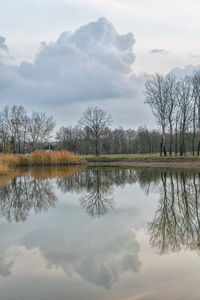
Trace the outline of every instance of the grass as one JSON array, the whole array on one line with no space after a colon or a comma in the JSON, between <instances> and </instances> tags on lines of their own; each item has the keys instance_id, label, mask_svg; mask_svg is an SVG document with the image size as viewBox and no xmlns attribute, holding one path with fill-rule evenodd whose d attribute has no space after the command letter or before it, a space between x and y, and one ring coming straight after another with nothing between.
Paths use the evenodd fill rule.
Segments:
<instances>
[{"instance_id":1,"label":"grass","mask_svg":"<svg viewBox=\"0 0 200 300\"><path fill-rule=\"evenodd\" d=\"M0 157L0 172L3 172L9 169L16 167L25 166L44 166L65 165L70 165L75 164L78 162L78 158L74 154L67 151L49 151L39 150L34 152L29 156L28 156L21 154L1 154Z\"/></svg>"},{"instance_id":2,"label":"grass","mask_svg":"<svg viewBox=\"0 0 200 300\"><path fill-rule=\"evenodd\" d=\"M18 166L23 166L28 165L28 161L29 159L28 157L24 155L6 154L1 154L0 157L0 171L2 171L4 167L5 168L10 168Z\"/></svg>"},{"instance_id":3,"label":"grass","mask_svg":"<svg viewBox=\"0 0 200 300\"><path fill-rule=\"evenodd\" d=\"M77 156L74 154L67 151L51 151L37 150L29 156L20 154L0 154L0 175L11 171L14 167L35 166L56 166L81 164L83 165L92 162L96 163L113 162L175 162L196 162L194 161L200 162L200 156L193 156L190 154L182 157L173 155L172 157L168 156L166 157L162 156L161 158L159 154L130 154L102 155L98 157L93 155Z\"/></svg>"},{"instance_id":4,"label":"grass","mask_svg":"<svg viewBox=\"0 0 200 300\"><path fill-rule=\"evenodd\" d=\"M77 163L77 159L76 155L67 151L49 151L39 150L32 153L29 160L31 165L66 165L73 164Z\"/></svg>"}]
</instances>

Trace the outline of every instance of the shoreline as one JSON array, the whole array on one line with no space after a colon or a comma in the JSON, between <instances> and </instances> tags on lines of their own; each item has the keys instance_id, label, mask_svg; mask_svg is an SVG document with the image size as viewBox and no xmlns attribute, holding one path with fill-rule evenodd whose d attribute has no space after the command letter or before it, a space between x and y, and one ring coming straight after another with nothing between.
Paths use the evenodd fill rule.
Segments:
<instances>
[{"instance_id":1,"label":"shoreline","mask_svg":"<svg viewBox=\"0 0 200 300\"><path fill-rule=\"evenodd\" d=\"M86 166L89 167L117 167L146 168L157 168L162 169L160 168L171 169L191 169L200 170L200 161L178 161L180 162L170 161L172 162L167 161L163 162L159 161L147 161L149 162L143 161L119 161L117 162L86 162Z\"/></svg>"},{"instance_id":2,"label":"shoreline","mask_svg":"<svg viewBox=\"0 0 200 300\"><path fill-rule=\"evenodd\" d=\"M81 167L109 167L140 168L163 169L178 169L182 170L187 169L200 170L200 156L194 155L193 157L190 153L188 156L174 156L160 157L159 154L126 154L120 155L116 154L112 155L102 155L97 157L93 155L84 156L79 156L74 154L67 151L61 151L47 152L43 150L39 150L32 153L30 157L28 157L22 154L18 155L10 154L4 154L0 155L0 175L5 175L10 173L12 169L19 168L39 168L43 169L45 167L70 167L74 166Z\"/></svg>"}]
</instances>

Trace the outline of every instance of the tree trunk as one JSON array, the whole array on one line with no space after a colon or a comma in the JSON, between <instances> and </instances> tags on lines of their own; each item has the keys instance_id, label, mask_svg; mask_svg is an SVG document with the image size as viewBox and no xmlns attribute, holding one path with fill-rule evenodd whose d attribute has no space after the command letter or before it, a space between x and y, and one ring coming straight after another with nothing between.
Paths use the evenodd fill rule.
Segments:
<instances>
[{"instance_id":1,"label":"tree trunk","mask_svg":"<svg viewBox=\"0 0 200 300\"><path fill-rule=\"evenodd\" d=\"M163 143L162 142L163 148L164 157L165 156L167 156L167 154L165 142L165 132L163 132L163 139L162 137Z\"/></svg>"},{"instance_id":2,"label":"tree trunk","mask_svg":"<svg viewBox=\"0 0 200 300\"><path fill-rule=\"evenodd\" d=\"M175 139L175 156L177 156L178 152L178 133L176 128Z\"/></svg>"},{"instance_id":3,"label":"tree trunk","mask_svg":"<svg viewBox=\"0 0 200 300\"><path fill-rule=\"evenodd\" d=\"M193 130L192 144L192 154L194 157L195 153L195 135L196 135L194 131Z\"/></svg>"},{"instance_id":4,"label":"tree trunk","mask_svg":"<svg viewBox=\"0 0 200 300\"><path fill-rule=\"evenodd\" d=\"M163 144L163 137L160 144L160 156L162 156Z\"/></svg>"},{"instance_id":5,"label":"tree trunk","mask_svg":"<svg viewBox=\"0 0 200 300\"><path fill-rule=\"evenodd\" d=\"M199 156L200 152L200 139L198 143L197 155Z\"/></svg>"},{"instance_id":6,"label":"tree trunk","mask_svg":"<svg viewBox=\"0 0 200 300\"><path fill-rule=\"evenodd\" d=\"M99 156L98 147L98 138L96 138L95 145L95 153L97 157Z\"/></svg>"},{"instance_id":7,"label":"tree trunk","mask_svg":"<svg viewBox=\"0 0 200 300\"><path fill-rule=\"evenodd\" d=\"M173 133L172 122L169 118L170 128L170 134L169 149L169 155L172 156L172 151L173 137Z\"/></svg>"}]
</instances>

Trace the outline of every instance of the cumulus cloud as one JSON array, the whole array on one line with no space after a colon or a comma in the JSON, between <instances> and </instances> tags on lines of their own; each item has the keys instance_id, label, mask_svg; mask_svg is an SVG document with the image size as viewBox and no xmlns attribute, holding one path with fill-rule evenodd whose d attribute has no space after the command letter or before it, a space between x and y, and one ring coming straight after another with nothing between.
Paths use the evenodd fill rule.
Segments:
<instances>
[{"instance_id":1,"label":"cumulus cloud","mask_svg":"<svg viewBox=\"0 0 200 300\"><path fill-rule=\"evenodd\" d=\"M57 41L48 43L42 42L40 49L33 63L24 61L19 65L6 64L4 59L0 59L0 82L1 104L20 104L33 109L42 109L47 108L47 113L54 106L53 110L55 119L63 120L67 117L69 126L72 119L76 117L76 122L80 115L75 115L80 110L80 114L85 110L87 106L97 105L106 110L110 108L110 103L116 102L116 107L121 102L119 109L127 108L125 112L127 115L131 113L130 119L124 115L122 122L117 125L124 125L128 119L132 124L135 116L140 116L140 119L147 120L146 114L151 111L144 109L143 88L146 75L142 75L136 76L133 72L133 65L135 58L133 48L135 41L133 33L119 34L111 23L105 17L81 27L74 32L63 32L60 36ZM114 112L113 119L121 121L122 114L118 120L118 112ZM6 45L3 39L1 45Z\"/></svg>"},{"instance_id":2,"label":"cumulus cloud","mask_svg":"<svg viewBox=\"0 0 200 300\"><path fill-rule=\"evenodd\" d=\"M17 67L2 65L1 69L6 69L6 77L1 71L0 78L0 85L3 92L10 100L15 101L17 96L24 102L32 100L45 103L58 105L74 101L78 101L104 99L130 95L133 89L131 80L129 76L135 57L133 50L133 46L135 42L133 34L119 35L111 23L104 18L100 18L97 22L93 22L80 28L73 33L67 32L62 33L58 40L54 43L47 44L43 42L34 63L23 62Z\"/></svg>"},{"instance_id":3,"label":"cumulus cloud","mask_svg":"<svg viewBox=\"0 0 200 300\"><path fill-rule=\"evenodd\" d=\"M170 52L165 49L153 49L149 51L151 52L149 53L156 54L167 54Z\"/></svg>"}]
</instances>

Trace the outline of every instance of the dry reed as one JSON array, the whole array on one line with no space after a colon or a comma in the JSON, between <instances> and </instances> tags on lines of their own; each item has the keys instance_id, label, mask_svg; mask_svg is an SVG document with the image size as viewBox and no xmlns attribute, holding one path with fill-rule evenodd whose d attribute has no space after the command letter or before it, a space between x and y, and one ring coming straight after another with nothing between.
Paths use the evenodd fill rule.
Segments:
<instances>
[{"instance_id":1,"label":"dry reed","mask_svg":"<svg viewBox=\"0 0 200 300\"><path fill-rule=\"evenodd\" d=\"M67 151L52 151L38 150L30 154L30 164L33 165L67 165L74 164L77 162L77 158L74 154Z\"/></svg>"},{"instance_id":2,"label":"dry reed","mask_svg":"<svg viewBox=\"0 0 200 300\"><path fill-rule=\"evenodd\" d=\"M38 150L34 152L29 156L28 156L21 154L0 154L0 172L7 171L9 167L10 168L22 166L27 166L32 165L30 166L59 165L68 165L77 163L78 159L77 158L74 154L67 151L52 151Z\"/></svg>"},{"instance_id":3,"label":"dry reed","mask_svg":"<svg viewBox=\"0 0 200 300\"><path fill-rule=\"evenodd\" d=\"M27 156L20 154L1 154L0 157L0 166L9 168L10 167L25 166L29 164L29 158Z\"/></svg>"}]
</instances>

